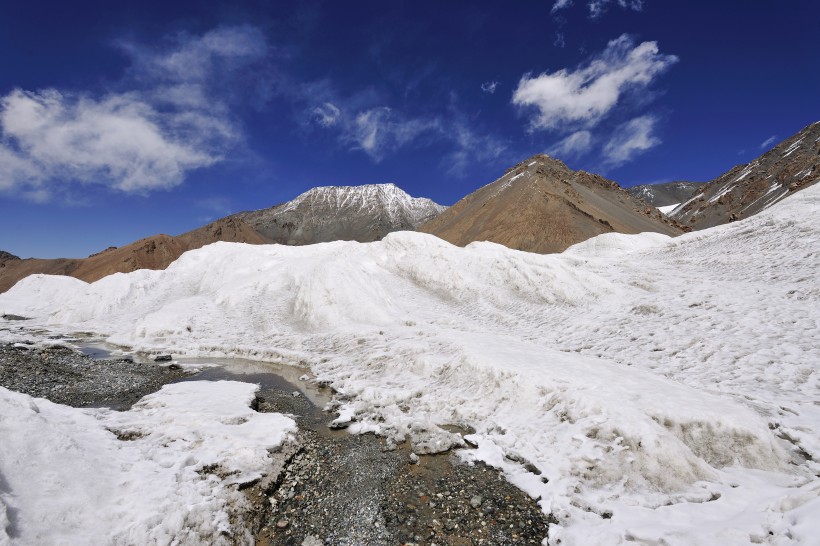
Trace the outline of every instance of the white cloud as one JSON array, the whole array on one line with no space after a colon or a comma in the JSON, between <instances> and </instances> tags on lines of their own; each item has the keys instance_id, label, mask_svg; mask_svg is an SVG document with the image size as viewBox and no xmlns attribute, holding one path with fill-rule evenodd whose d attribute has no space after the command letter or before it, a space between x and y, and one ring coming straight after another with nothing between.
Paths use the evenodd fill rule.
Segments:
<instances>
[{"instance_id":1,"label":"white cloud","mask_svg":"<svg viewBox=\"0 0 820 546\"><path fill-rule=\"evenodd\" d=\"M484 135L476 133L464 120L457 120L447 124L446 137L452 139L455 149L445 157L444 162L448 173L457 176L462 176L471 163L491 161L500 157L507 149L507 145L491 135Z\"/></svg>"},{"instance_id":2,"label":"white cloud","mask_svg":"<svg viewBox=\"0 0 820 546\"><path fill-rule=\"evenodd\" d=\"M405 119L394 113L389 107L377 107L358 113L353 122L347 129L343 135L344 139L352 143L354 149L361 149L376 161L381 161L386 154L411 143L423 134L429 132L435 132L439 130L439 122L434 119Z\"/></svg>"},{"instance_id":3,"label":"white cloud","mask_svg":"<svg viewBox=\"0 0 820 546\"><path fill-rule=\"evenodd\" d=\"M759 146L760 149L767 149L773 144L777 142L777 137L778 136L774 135L767 139L762 143Z\"/></svg>"},{"instance_id":4,"label":"white cloud","mask_svg":"<svg viewBox=\"0 0 820 546\"><path fill-rule=\"evenodd\" d=\"M497 81L491 81L485 82L481 84L481 90L487 93L494 94L497 88L501 84Z\"/></svg>"},{"instance_id":5,"label":"white cloud","mask_svg":"<svg viewBox=\"0 0 820 546\"><path fill-rule=\"evenodd\" d=\"M615 131L613 135L604 147L603 152L606 163L612 166L619 166L631 160L637 155L658 145L662 142L653 134L657 119L652 116L646 115L631 120L619 126Z\"/></svg>"},{"instance_id":6,"label":"white cloud","mask_svg":"<svg viewBox=\"0 0 820 546\"><path fill-rule=\"evenodd\" d=\"M596 18L602 15L607 9L609 4L614 1L622 8L637 11L642 11L644 2L641 0L591 0L586 4L591 18ZM560 10L566 9L573 5L573 0L556 0L552 7L551 12L553 14Z\"/></svg>"},{"instance_id":7,"label":"white cloud","mask_svg":"<svg viewBox=\"0 0 820 546\"><path fill-rule=\"evenodd\" d=\"M176 36L172 50L150 51L132 45L126 48L133 60L132 73L138 75L128 90L117 89L98 95L62 92L55 89L45 89L34 92L16 89L0 99L0 190L43 201L55 193L67 192L76 185L103 185L121 192L143 194L180 185L190 170L209 166L223 159L227 151L241 141L240 133L233 123L228 106L209 88L209 80L218 77L224 82L228 70L264 54L264 42L258 32L248 27L215 29L200 37Z\"/></svg>"},{"instance_id":8,"label":"white cloud","mask_svg":"<svg viewBox=\"0 0 820 546\"><path fill-rule=\"evenodd\" d=\"M614 0L592 0L587 4L591 18L596 18L600 16L605 12L609 5ZM642 11L643 7L643 0L616 0L617 4L622 8L637 11Z\"/></svg>"},{"instance_id":9,"label":"white cloud","mask_svg":"<svg viewBox=\"0 0 820 546\"><path fill-rule=\"evenodd\" d=\"M553 42L554 47L558 47L562 48L566 46L565 36L563 32L556 32L554 41Z\"/></svg>"},{"instance_id":10,"label":"white cloud","mask_svg":"<svg viewBox=\"0 0 820 546\"><path fill-rule=\"evenodd\" d=\"M558 11L569 7L573 5L573 0L556 0L551 10L551 13L554 13Z\"/></svg>"},{"instance_id":11,"label":"white cloud","mask_svg":"<svg viewBox=\"0 0 820 546\"><path fill-rule=\"evenodd\" d=\"M187 33L180 33L170 37L161 48L153 48L121 41L118 45L130 55L134 63L133 68L141 77L147 76L158 80L165 79L174 82L201 82L212 78L217 71L224 78L224 71L232 71L266 55L268 47L263 33L255 27L248 25L216 28L200 36L193 36Z\"/></svg>"},{"instance_id":12,"label":"white cloud","mask_svg":"<svg viewBox=\"0 0 820 546\"><path fill-rule=\"evenodd\" d=\"M576 157L588 152L592 149L593 143L593 139L592 134L588 131L582 130L573 133L556 143L547 150L548 155L561 159L572 157Z\"/></svg>"},{"instance_id":13,"label":"white cloud","mask_svg":"<svg viewBox=\"0 0 820 546\"><path fill-rule=\"evenodd\" d=\"M232 138L230 128L215 120L190 113L160 116L152 107L133 95L115 95L96 100L85 97L66 96L53 89L33 94L16 89L0 101L0 124L5 140L15 144L17 159L25 165L23 172L1 183L5 188L21 182L20 174L33 173L41 186L48 179L66 178L87 183L101 183L126 192L144 192L149 190L173 187L181 182L185 171L212 164L220 157L209 141L216 137L217 141Z\"/></svg>"},{"instance_id":14,"label":"white cloud","mask_svg":"<svg viewBox=\"0 0 820 546\"><path fill-rule=\"evenodd\" d=\"M325 102L325 103L314 108L312 112L314 121L323 127L329 127L335 125L339 120L341 113L340 109L331 102Z\"/></svg>"},{"instance_id":15,"label":"white cloud","mask_svg":"<svg viewBox=\"0 0 820 546\"><path fill-rule=\"evenodd\" d=\"M579 125L587 127L595 126L614 108L625 94L645 90L657 76L677 61L676 56L660 54L656 42L644 42L636 46L628 35L624 35L609 42L605 52L573 71L565 69L532 77L528 73L522 77L513 95L513 103L522 107L535 107L538 115L530 121L533 129L563 129L568 126Z\"/></svg>"}]
</instances>

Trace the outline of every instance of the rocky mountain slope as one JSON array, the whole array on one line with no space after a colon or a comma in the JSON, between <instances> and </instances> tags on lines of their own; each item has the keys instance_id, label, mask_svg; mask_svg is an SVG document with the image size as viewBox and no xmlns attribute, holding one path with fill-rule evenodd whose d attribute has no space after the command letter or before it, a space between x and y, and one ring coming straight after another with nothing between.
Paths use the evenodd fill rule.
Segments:
<instances>
[{"instance_id":1,"label":"rocky mountain slope","mask_svg":"<svg viewBox=\"0 0 820 546\"><path fill-rule=\"evenodd\" d=\"M626 192L615 183L600 176L581 171L573 171L560 161L545 155L537 155L507 171L500 179L470 194L435 218L420 227L419 231L433 234L462 247L474 241L492 241L512 248L539 253L560 252L572 245L600 234L609 232L636 233L649 231L672 235L680 234L682 229L654 208Z\"/></svg>"},{"instance_id":2,"label":"rocky mountain slope","mask_svg":"<svg viewBox=\"0 0 820 546\"><path fill-rule=\"evenodd\" d=\"M271 241L237 218L226 218L175 237L163 234L149 237L119 248L113 247L83 259L18 259L5 261L0 268L0 293L9 289L19 280L29 275L39 273L55 275L68 275L88 282L92 282L111 274L119 272L125 273L140 269L164 269L186 251L198 248L217 241L239 242L255 244L263 244Z\"/></svg>"},{"instance_id":3,"label":"rocky mountain slope","mask_svg":"<svg viewBox=\"0 0 820 546\"><path fill-rule=\"evenodd\" d=\"M274 242L291 245L300 245L339 240L351 240L366 242L379 240L392 231L413 230L438 214L446 208L426 198L413 198L393 184L316 187L298 196L291 201L266 209L245 212L234 215Z\"/></svg>"},{"instance_id":4,"label":"rocky mountain slope","mask_svg":"<svg viewBox=\"0 0 820 546\"><path fill-rule=\"evenodd\" d=\"M760 157L745 165L739 165L703 186L696 194L668 214L677 221L696 229L702 229L749 217L790 195L814 184L820 180L820 122L816 122L782 142Z\"/></svg>"},{"instance_id":5,"label":"rocky mountain slope","mask_svg":"<svg viewBox=\"0 0 820 546\"><path fill-rule=\"evenodd\" d=\"M4 251L0 251L0 266L2 266L5 262L15 260L19 260L20 258L8 252Z\"/></svg>"},{"instance_id":6,"label":"rocky mountain slope","mask_svg":"<svg viewBox=\"0 0 820 546\"><path fill-rule=\"evenodd\" d=\"M665 207L682 203L690 198L699 189L704 185L704 183L696 182L675 181L666 183L656 184L648 184L630 187L625 190L630 194L641 199L647 203L655 207Z\"/></svg>"}]
</instances>

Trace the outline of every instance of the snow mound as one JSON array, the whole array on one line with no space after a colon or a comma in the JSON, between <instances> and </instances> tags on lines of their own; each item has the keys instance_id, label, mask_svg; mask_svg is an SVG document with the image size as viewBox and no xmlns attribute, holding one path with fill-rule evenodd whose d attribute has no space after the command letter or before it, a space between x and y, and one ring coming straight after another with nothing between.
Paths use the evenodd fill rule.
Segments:
<instances>
[{"instance_id":1,"label":"snow mound","mask_svg":"<svg viewBox=\"0 0 820 546\"><path fill-rule=\"evenodd\" d=\"M164 386L160 392L147 396L127 412L75 409L0 388L0 474L5 479L0 494L0 540L21 544L224 544L253 541L236 518L245 501L235 484L250 483L271 471L274 462L268 450L280 446L296 428L292 420L279 414L258 414L249 408L257 386L234 382L185 382Z\"/></svg>"}]
</instances>

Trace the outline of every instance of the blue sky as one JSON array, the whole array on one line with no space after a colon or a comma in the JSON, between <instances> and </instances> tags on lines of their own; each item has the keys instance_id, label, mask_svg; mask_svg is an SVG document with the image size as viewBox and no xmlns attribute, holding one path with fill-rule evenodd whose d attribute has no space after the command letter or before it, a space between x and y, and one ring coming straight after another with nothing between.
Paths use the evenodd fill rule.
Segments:
<instances>
[{"instance_id":1,"label":"blue sky","mask_svg":"<svg viewBox=\"0 0 820 546\"><path fill-rule=\"evenodd\" d=\"M820 4L811 0L736 0L716 2L643 0L557 0L498 2L353 1L257 2L54 2L6 0L0 20L0 248L23 257L79 257L157 233L179 234L236 211L273 206L315 186L394 182L410 193L448 205L499 176L506 168L534 154L546 152L573 167L603 174L624 186L675 180L706 181L761 154L772 145L820 118Z\"/></svg>"}]
</instances>

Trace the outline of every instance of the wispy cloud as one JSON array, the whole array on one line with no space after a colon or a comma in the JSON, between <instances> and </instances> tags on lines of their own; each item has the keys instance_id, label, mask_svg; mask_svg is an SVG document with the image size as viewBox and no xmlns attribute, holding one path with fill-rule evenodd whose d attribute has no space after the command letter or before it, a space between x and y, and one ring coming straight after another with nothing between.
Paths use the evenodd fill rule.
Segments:
<instances>
[{"instance_id":1,"label":"wispy cloud","mask_svg":"<svg viewBox=\"0 0 820 546\"><path fill-rule=\"evenodd\" d=\"M609 4L613 3L613 0L592 0L587 4L591 18L596 18L602 15L608 8ZM634 10L635 11L642 11L643 7L643 0L614 0L621 8Z\"/></svg>"},{"instance_id":2,"label":"wispy cloud","mask_svg":"<svg viewBox=\"0 0 820 546\"><path fill-rule=\"evenodd\" d=\"M676 56L660 54L656 42L646 42L636 45L631 37L623 35L609 42L604 52L573 71L564 69L551 73L543 73L534 77L526 73L521 79L513 95L513 103L519 107L534 109L536 116L531 119L531 128L536 129L559 129L567 126L578 125L589 127L595 126L615 107L624 95L644 91L655 78L678 60Z\"/></svg>"},{"instance_id":3,"label":"wispy cloud","mask_svg":"<svg viewBox=\"0 0 820 546\"><path fill-rule=\"evenodd\" d=\"M494 160L502 156L507 150L507 144L492 135L479 133L474 130L462 119L458 119L448 124L448 130L446 134L453 144L453 150L445 156L443 162L448 173L457 176L463 176L471 163L482 163Z\"/></svg>"},{"instance_id":4,"label":"wispy cloud","mask_svg":"<svg viewBox=\"0 0 820 546\"><path fill-rule=\"evenodd\" d=\"M481 84L481 90L486 93L494 94L500 83L494 80L492 81L485 82Z\"/></svg>"},{"instance_id":5,"label":"wispy cloud","mask_svg":"<svg viewBox=\"0 0 820 546\"><path fill-rule=\"evenodd\" d=\"M597 18L607 11L609 5L615 3L622 8L637 11L643 11L644 0L591 0L586 3L590 18ZM573 0L556 0L553 5L551 11L553 14L559 11L570 7L574 4Z\"/></svg>"},{"instance_id":6,"label":"wispy cloud","mask_svg":"<svg viewBox=\"0 0 820 546\"><path fill-rule=\"evenodd\" d=\"M573 5L573 0L556 0L553 6L552 5L551 13L554 13L560 10L565 9Z\"/></svg>"},{"instance_id":7,"label":"wispy cloud","mask_svg":"<svg viewBox=\"0 0 820 546\"><path fill-rule=\"evenodd\" d=\"M585 130L581 130L571 134L546 150L548 154L555 157L562 158L576 157L584 154L590 151L593 146L593 138L591 133Z\"/></svg>"},{"instance_id":8,"label":"wispy cloud","mask_svg":"<svg viewBox=\"0 0 820 546\"><path fill-rule=\"evenodd\" d=\"M264 38L252 27L219 28L201 36L178 35L167 49L150 49L120 44L131 56L131 77L101 94L63 91L51 88L35 91L16 89L0 99L0 158L4 159L0 172L0 190L41 201L84 185L102 185L120 192L143 194L180 185L191 170L209 166L222 160L230 149L241 142L241 133L232 120L228 105L212 91L211 80L218 76L224 80L227 73L265 55Z\"/></svg>"},{"instance_id":9,"label":"wispy cloud","mask_svg":"<svg viewBox=\"0 0 820 546\"><path fill-rule=\"evenodd\" d=\"M323 127L329 127L335 125L339 120L341 113L340 109L337 106L330 102L326 102L321 105L314 108L312 112L314 115L314 121Z\"/></svg>"},{"instance_id":10,"label":"wispy cloud","mask_svg":"<svg viewBox=\"0 0 820 546\"><path fill-rule=\"evenodd\" d=\"M394 112L388 107L377 107L358 113L355 117L353 122L345 131L343 138L349 141L354 149L360 149L369 155L375 161L381 161L385 155L414 142L425 133L436 132L440 131L439 122L434 119L415 118L407 119Z\"/></svg>"},{"instance_id":11,"label":"wispy cloud","mask_svg":"<svg viewBox=\"0 0 820 546\"><path fill-rule=\"evenodd\" d=\"M507 150L507 144L491 134L478 131L468 118L455 107L456 98L451 96L451 103L444 112L433 115L410 115L397 109L380 104L381 97L374 93L358 94L347 98L339 97L328 82L307 84L300 87L310 92L295 100L309 100L309 96L322 103L308 109L306 119L310 126L335 133L340 144L348 150L362 152L376 163L407 148L436 145L442 149L442 166L450 175L462 176L470 162L484 162L493 160Z\"/></svg>"},{"instance_id":12,"label":"wispy cloud","mask_svg":"<svg viewBox=\"0 0 820 546\"><path fill-rule=\"evenodd\" d=\"M759 147L761 149L767 149L772 145L777 142L777 136L773 135L760 144Z\"/></svg>"},{"instance_id":13,"label":"wispy cloud","mask_svg":"<svg viewBox=\"0 0 820 546\"><path fill-rule=\"evenodd\" d=\"M645 115L633 119L619 126L614 132L610 139L603 148L603 155L606 164L615 167L630 161L636 156L660 144L660 140L653 133L657 119L649 115Z\"/></svg>"}]
</instances>

